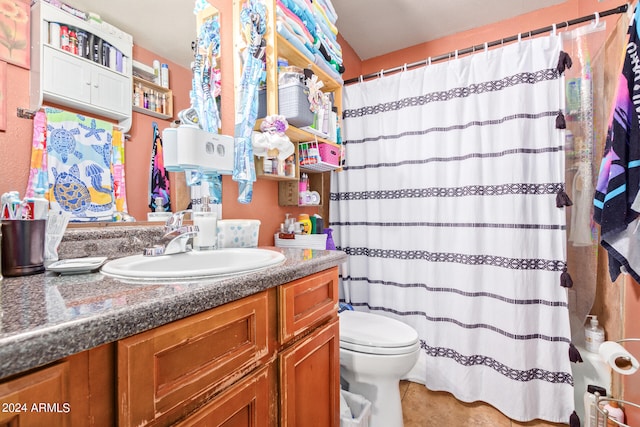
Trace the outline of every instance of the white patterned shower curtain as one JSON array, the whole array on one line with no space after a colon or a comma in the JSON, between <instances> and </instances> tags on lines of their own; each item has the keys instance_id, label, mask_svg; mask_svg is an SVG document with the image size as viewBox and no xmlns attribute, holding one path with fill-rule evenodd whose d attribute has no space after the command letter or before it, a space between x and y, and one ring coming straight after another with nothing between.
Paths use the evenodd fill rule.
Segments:
<instances>
[{"instance_id":1,"label":"white patterned shower curtain","mask_svg":"<svg viewBox=\"0 0 640 427\"><path fill-rule=\"evenodd\" d=\"M342 298L356 309L397 318L413 326L419 333L424 364L421 375L428 389L449 391L464 402L485 401L519 422L535 419L567 423L573 411L573 382L569 357L570 333L566 291L560 284L566 257L566 224L564 208L556 206L556 194L564 188L564 131L556 129L556 119L564 104L563 79L556 69L561 49L561 37L552 36L520 42L493 50L344 87L344 122L346 165L332 180L330 220L337 247L350 255L341 272Z\"/></svg>"}]
</instances>

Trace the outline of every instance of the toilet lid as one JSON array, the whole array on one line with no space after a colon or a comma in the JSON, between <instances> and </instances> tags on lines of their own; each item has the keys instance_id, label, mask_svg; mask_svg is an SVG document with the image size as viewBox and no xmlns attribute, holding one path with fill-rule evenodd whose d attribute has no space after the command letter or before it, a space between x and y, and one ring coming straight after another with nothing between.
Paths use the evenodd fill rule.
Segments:
<instances>
[{"instance_id":1,"label":"toilet lid","mask_svg":"<svg viewBox=\"0 0 640 427\"><path fill-rule=\"evenodd\" d=\"M360 348L365 347L370 347L382 349L391 349L403 347L407 347L414 348L418 340L418 332L406 324L394 319L375 314L347 310L340 313L340 341L347 348L356 346Z\"/></svg>"}]
</instances>

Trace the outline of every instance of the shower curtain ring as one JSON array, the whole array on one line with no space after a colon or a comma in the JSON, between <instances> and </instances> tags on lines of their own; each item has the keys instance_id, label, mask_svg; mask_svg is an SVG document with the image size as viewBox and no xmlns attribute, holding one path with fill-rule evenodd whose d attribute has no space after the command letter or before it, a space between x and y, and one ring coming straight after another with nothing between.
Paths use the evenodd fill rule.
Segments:
<instances>
[{"instance_id":1,"label":"shower curtain ring","mask_svg":"<svg viewBox=\"0 0 640 427\"><path fill-rule=\"evenodd\" d=\"M381 78L384 77L384 71L382 68L379 73L379 77Z\"/></svg>"},{"instance_id":2,"label":"shower curtain ring","mask_svg":"<svg viewBox=\"0 0 640 427\"><path fill-rule=\"evenodd\" d=\"M456 59L457 61L458 57L458 50L455 50L455 55L454 59Z\"/></svg>"},{"instance_id":3,"label":"shower curtain ring","mask_svg":"<svg viewBox=\"0 0 640 427\"><path fill-rule=\"evenodd\" d=\"M517 39L518 43L521 43L522 38L521 35L522 37L521 33L518 33L518 37Z\"/></svg>"},{"instance_id":4,"label":"shower curtain ring","mask_svg":"<svg viewBox=\"0 0 640 427\"><path fill-rule=\"evenodd\" d=\"M488 42L485 42L484 45L484 51L487 52L488 50Z\"/></svg>"},{"instance_id":5,"label":"shower curtain ring","mask_svg":"<svg viewBox=\"0 0 640 427\"><path fill-rule=\"evenodd\" d=\"M432 62L432 61L431 57L428 57L427 64L428 65L430 66Z\"/></svg>"},{"instance_id":6,"label":"shower curtain ring","mask_svg":"<svg viewBox=\"0 0 640 427\"><path fill-rule=\"evenodd\" d=\"M407 63L404 63L403 71L405 71L406 73L407 69Z\"/></svg>"},{"instance_id":7,"label":"shower curtain ring","mask_svg":"<svg viewBox=\"0 0 640 427\"><path fill-rule=\"evenodd\" d=\"M595 20L594 25L594 27L596 27L598 26L600 17L599 12L595 12L594 15Z\"/></svg>"},{"instance_id":8,"label":"shower curtain ring","mask_svg":"<svg viewBox=\"0 0 640 427\"><path fill-rule=\"evenodd\" d=\"M557 28L557 27L555 23L553 24L552 25L552 35L555 36L558 34L556 32Z\"/></svg>"}]
</instances>

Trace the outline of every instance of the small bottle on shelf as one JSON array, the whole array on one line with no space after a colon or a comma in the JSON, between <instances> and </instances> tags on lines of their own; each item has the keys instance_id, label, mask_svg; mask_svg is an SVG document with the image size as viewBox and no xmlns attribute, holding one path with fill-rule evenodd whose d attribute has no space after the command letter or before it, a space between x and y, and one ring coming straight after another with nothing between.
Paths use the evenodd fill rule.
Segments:
<instances>
[{"instance_id":1,"label":"small bottle on shelf","mask_svg":"<svg viewBox=\"0 0 640 427\"><path fill-rule=\"evenodd\" d=\"M148 107L151 111L155 111L156 107L156 99L155 92L150 90Z\"/></svg>"}]
</instances>

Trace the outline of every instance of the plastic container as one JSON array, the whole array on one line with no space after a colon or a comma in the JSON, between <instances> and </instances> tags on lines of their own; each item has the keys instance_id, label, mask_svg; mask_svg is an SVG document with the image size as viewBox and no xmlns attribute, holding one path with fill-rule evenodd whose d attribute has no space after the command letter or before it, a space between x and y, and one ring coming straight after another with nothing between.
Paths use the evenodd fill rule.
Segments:
<instances>
[{"instance_id":1,"label":"plastic container","mask_svg":"<svg viewBox=\"0 0 640 427\"><path fill-rule=\"evenodd\" d=\"M218 248L258 247L259 228L261 224L259 220L241 219L235 220L217 220L217 238Z\"/></svg>"},{"instance_id":2,"label":"plastic container","mask_svg":"<svg viewBox=\"0 0 640 427\"><path fill-rule=\"evenodd\" d=\"M598 353L600 345L604 342L605 336L604 329L600 326L596 315L590 315L590 321L589 325L585 326L585 346L588 352Z\"/></svg>"},{"instance_id":3,"label":"plastic container","mask_svg":"<svg viewBox=\"0 0 640 427\"><path fill-rule=\"evenodd\" d=\"M349 408L351 411L352 417L341 416L340 421L340 427L368 427L371 414L371 402L362 396L341 389L341 394L345 399Z\"/></svg>"},{"instance_id":4,"label":"plastic container","mask_svg":"<svg viewBox=\"0 0 640 427\"><path fill-rule=\"evenodd\" d=\"M296 248L305 249L326 250L326 244L327 234L295 234L293 239L280 238L279 233L274 234L275 247L284 248Z\"/></svg>"},{"instance_id":5,"label":"plastic container","mask_svg":"<svg viewBox=\"0 0 640 427\"><path fill-rule=\"evenodd\" d=\"M310 109L310 104L307 97L308 91L305 85L301 81L279 86L278 101L278 114L284 116L290 125L300 128L311 125L314 120L314 116ZM266 116L266 90L259 90L258 102L258 118L262 118Z\"/></svg>"},{"instance_id":6,"label":"plastic container","mask_svg":"<svg viewBox=\"0 0 640 427\"><path fill-rule=\"evenodd\" d=\"M329 144L325 143L320 143L318 147L319 152L321 159L323 162L338 166L339 164L340 152L339 148Z\"/></svg>"}]
</instances>

